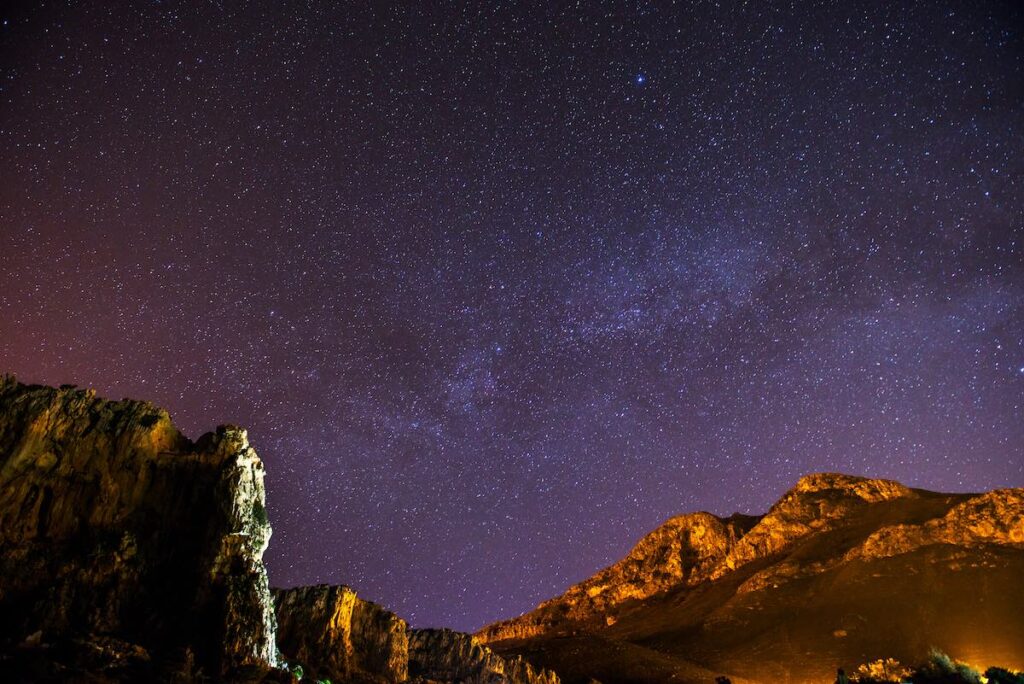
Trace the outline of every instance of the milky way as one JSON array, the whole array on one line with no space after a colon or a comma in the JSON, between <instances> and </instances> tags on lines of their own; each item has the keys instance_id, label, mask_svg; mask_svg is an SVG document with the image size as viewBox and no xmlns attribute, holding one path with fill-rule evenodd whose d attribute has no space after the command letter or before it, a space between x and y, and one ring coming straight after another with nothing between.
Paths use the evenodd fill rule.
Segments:
<instances>
[{"instance_id":1,"label":"milky way","mask_svg":"<svg viewBox=\"0 0 1024 684\"><path fill-rule=\"evenodd\" d=\"M224 421L244 425L267 466L274 537L267 558L273 584L346 583L418 624L471 628L521 612L623 555L635 540L671 515L694 510L759 512L808 471L839 470L940 490L979 490L1024 482L1024 4L907 2L506 5L250 3L56 3L3 10L0 40L0 368L26 381L95 387L103 396L147 398L165 407L192 438Z\"/></svg>"}]
</instances>

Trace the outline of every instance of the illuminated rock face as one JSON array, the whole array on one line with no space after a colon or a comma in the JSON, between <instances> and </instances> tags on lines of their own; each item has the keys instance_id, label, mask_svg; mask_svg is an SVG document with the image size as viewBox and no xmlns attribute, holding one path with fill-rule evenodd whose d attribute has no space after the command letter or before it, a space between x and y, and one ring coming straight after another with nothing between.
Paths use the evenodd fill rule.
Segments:
<instances>
[{"instance_id":1,"label":"illuminated rock face","mask_svg":"<svg viewBox=\"0 0 1024 684\"><path fill-rule=\"evenodd\" d=\"M174 427L165 411L144 401L106 401L87 391L21 385L8 376L0 379L0 681L87 679L96 681L209 679L291 681L278 659L278 647L287 663L304 665L308 673L339 682L399 683L409 681L411 664L418 681L527 684L558 684L558 677L516 658L500 658L469 635L442 630L409 630L405 621L343 587L322 585L270 592L262 559L272 533L266 515L263 466L240 427L224 426L192 443Z\"/></svg>"},{"instance_id":2,"label":"illuminated rock face","mask_svg":"<svg viewBox=\"0 0 1024 684\"><path fill-rule=\"evenodd\" d=\"M819 574L852 560L889 557L935 543L966 547L988 544L1024 547L1024 489L1006 489L968 497L960 495L961 503L944 507L942 516L920 524L879 524L863 533L864 520L886 507L899 507L902 500L912 506L923 495L942 497L928 492L921 494L897 482L829 473L806 475L761 517L735 515L726 520L704 512L674 517L643 538L625 558L524 615L486 627L478 635L486 643L597 631L615 624L619 610L663 593L727 578L750 564L768 565L746 577L735 591L745 593L776 587L791 580ZM853 522L864 540L837 553L804 554L791 558L785 554L798 543L852 527Z\"/></svg>"},{"instance_id":3,"label":"illuminated rock face","mask_svg":"<svg viewBox=\"0 0 1024 684\"><path fill-rule=\"evenodd\" d=\"M510 684L559 684L558 677L552 672L534 667L519 657L504 658L494 653L471 635L443 629L410 630L403 620L373 603L361 599L348 587L320 585L275 591L281 651L290 663L301 665L307 675L336 682L370 682L382 684L410 681L425 682L459 682L463 684L485 684L499 682Z\"/></svg>"},{"instance_id":4,"label":"illuminated rock face","mask_svg":"<svg viewBox=\"0 0 1024 684\"><path fill-rule=\"evenodd\" d=\"M302 665L306 673L313 677L341 681L359 680L389 682L402 682L408 679L409 636L406 622L375 604L361 599L349 587L320 585L274 591L279 629L279 647L290 662Z\"/></svg>"},{"instance_id":5,"label":"illuminated rock face","mask_svg":"<svg viewBox=\"0 0 1024 684\"><path fill-rule=\"evenodd\" d=\"M917 525L902 524L883 527L847 553L844 560L886 558L909 552L920 547L933 544L946 544L965 547L975 547L987 544L1014 546L1024 546L1024 489L1000 489L972 497L953 508L945 516Z\"/></svg>"},{"instance_id":6,"label":"illuminated rock face","mask_svg":"<svg viewBox=\"0 0 1024 684\"><path fill-rule=\"evenodd\" d=\"M643 538L624 559L571 588L563 595L542 603L535 611L520 618L498 623L485 629L480 635L485 641L527 637L552 629L559 630L573 624L603 617L607 610L627 601L644 599L676 586L696 584L707 579L738 541L758 520L754 517L737 515L725 520L704 512L674 517Z\"/></svg>"},{"instance_id":7,"label":"illuminated rock face","mask_svg":"<svg viewBox=\"0 0 1024 684\"><path fill-rule=\"evenodd\" d=\"M101 400L90 391L24 386L5 376L0 382L0 637L6 644L75 642L95 654L118 652L148 671L219 675L268 669L275 664L275 631L272 603L262 559L270 537L264 506L263 465L240 428L224 426L192 443L173 426L166 412L146 402Z\"/></svg>"},{"instance_id":8,"label":"illuminated rock face","mask_svg":"<svg viewBox=\"0 0 1024 684\"><path fill-rule=\"evenodd\" d=\"M803 537L832 529L873 504L903 498L912 498L917 495L910 489L894 481L862 478L834 473L819 473L805 476L773 506L759 522L731 548L722 561L709 575L710 579L717 579L747 564L779 553Z\"/></svg>"}]
</instances>

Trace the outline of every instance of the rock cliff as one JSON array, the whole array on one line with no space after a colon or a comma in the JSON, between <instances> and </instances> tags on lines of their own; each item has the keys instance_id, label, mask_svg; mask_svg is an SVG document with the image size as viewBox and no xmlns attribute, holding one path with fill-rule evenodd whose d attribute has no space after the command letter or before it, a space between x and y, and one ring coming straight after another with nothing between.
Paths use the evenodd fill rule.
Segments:
<instances>
[{"instance_id":1,"label":"rock cliff","mask_svg":"<svg viewBox=\"0 0 1024 684\"><path fill-rule=\"evenodd\" d=\"M0 382L0 649L30 659L32 649L50 648L46 667L32 676L61 678L75 676L74 664L87 656L112 677L129 677L174 672L182 676L234 676L267 670L276 664L273 606L261 557L271 536L264 508L263 467L241 428L222 426L193 443L174 427L165 411L143 401L103 401L90 391L22 385L7 375ZM66 653L68 664L62 664L57 655Z\"/></svg>"},{"instance_id":2,"label":"rock cliff","mask_svg":"<svg viewBox=\"0 0 1024 684\"><path fill-rule=\"evenodd\" d=\"M446 629L422 629L411 631L409 639L409 673L421 681L449 681L467 684L492 684L498 682L509 684L559 684L559 678L553 672L535 667L521 657L501 657L482 644L475 636Z\"/></svg>"},{"instance_id":3,"label":"rock cliff","mask_svg":"<svg viewBox=\"0 0 1024 684\"><path fill-rule=\"evenodd\" d=\"M505 658L494 653L471 635L444 629L409 629L404 620L373 603L360 598L348 587L319 585L274 591L277 608L279 642L281 650L291 662L302 666L305 673L317 679L329 679L333 682L355 682L367 684L381 684L403 682L459 682L463 684L560 684L554 672L535 668L520 657Z\"/></svg>"},{"instance_id":4,"label":"rock cliff","mask_svg":"<svg viewBox=\"0 0 1024 684\"><path fill-rule=\"evenodd\" d=\"M396 684L408 681L529 684L559 684L554 673L536 669L518 657L500 658L469 635L443 630L410 630L405 621L342 586L320 586L270 591L262 559L271 535L265 507L264 470L243 429L224 425L193 443L176 429L165 411L144 401L104 401L91 391L23 385L6 375L0 378L0 681L291 681L301 663L307 675L341 684Z\"/></svg>"},{"instance_id":5,"label":"rock cliff","mask_svg":"<svg viewBox=\"0 0 1024 684\"><path fill-rule=\"evenodd\" d=\"M944 544L967 547L973 547L985 544L1017 545L1024 546L1024 489L1002 489L975 496L954 507L942 517L919 524L901 524L882 527L845 555L844 560L885 558L909 552L917 548L933 544Z\"/></svg>"},{"instance_id":6,"label":"rock cliff","mask_svg":"<svg viewBox=\"0 0 1024 684\"><path fill-rule=\"evenodd\" d=\"M759 521L756 517L737 514L727 519L701 512L673 517L639 541L626 557L584 581L569 588L563 595L540 604L536 610L520 618L497 623L485 629L480 635L485 641L527 637L552 630L575 629L578 624L598 619L607 623L615 619L608 612L624 602L644 599L677 586L693 585L708 579L739 541Z\"/></svg>"},{"instance_id":7,"label":"rock cliff","mask_svg":"<svg viewBox=\"0 0 1024 684\"><path fill-rule=\"evenodd\" d=\"M344 586L319 585L274 591L277 613L280 650L292 661L302 665L306 672L316 678L328 678L332 681L401 682L408 680L409 652L409 637L406 622L375 604L358 598L354 591Z\"/></svg>"}]
</instances>

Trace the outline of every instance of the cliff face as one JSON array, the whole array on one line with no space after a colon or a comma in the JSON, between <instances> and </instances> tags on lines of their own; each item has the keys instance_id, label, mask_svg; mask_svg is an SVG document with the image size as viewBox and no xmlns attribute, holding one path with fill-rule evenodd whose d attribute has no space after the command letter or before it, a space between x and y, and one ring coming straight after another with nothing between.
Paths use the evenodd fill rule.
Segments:
<instances>
[{"instance_id":1,"label":"cliff face","mask_svg":"<svg viewBox=\"0 0 1024 684\"><path fill-rule=\"evenodd\" d=\"M459 682L463 684L559 684L558 676L549 671L535 668L520 657L504 658L494 653L471 635L447 630L417 630L408 628L405 621L371 602L361 599L348 587L319 585L274 591L277 608L279 644L290 663L301 665L305 673L315 678L341 682L380 684L407 682Z\"/></svg>"},{"instance_id":2,"label":"cliff face","mask_svg":"<svg viewBox=\"0 0 1024 684\"><path fill-rule=\"evenodd\" d=\"M85 651L90 658L115 661L111 676L122 666L143 672L220 675L270 668L275 662L275 633L272 603L261 558L271 535L264 508L263 466L240 428L224 426L192 443L173 426L166 412L146 402L101 400L90 391L24 386L5 376L0 382L0 644L8 651L16 645L46 647L71 644L73 661ZM72 676L57 662L52 677Z\"/></svg>"},{"instance_id":3,"label":"cliff face","mask_svg":"<svg viewBox=\"0 0 1024 684\"><path fill-rule=\"evenodd\" d=\"M1005 662L1019 667L1024 631L1018 576L1024 571L1024 489L1003 489L981 494L943 494L911 489L897 482L826 473L805 476L761 517L721 519L705 513L675 517L641 540L627 557L522 616L486 627L478 635L500 655L524 654L539 665L556 669L568 681L606 680L697 681L727 673L733 680L788 681L830 677L837 663L856 664L867 654L912 662L924 658L935 645L979 662Z\"/></svg>"},{"instance_id":4,"label":"cliff face","mask_svg":"<svg viewBox=\"0 0 1024 684\"><path fill-rule=\"evenodd\" d=\"M703 512L673 517L639 541L625 558L582 582L569 588L565 594L540 604L536 610L524 616L489 626L479 635L486 641L528 637L545 632L576 628L578 624L596 620L609 624L615 619L608 612L624 602L641 600L678 586L694 585L707 579L748 531L758 521L757 517L737 515L724 519Z\"/></svg>"},{"instance_id":5,"label":"cliff face","mask_svg":"<svg viewBox=\"0 0 1024 684\"><path fill-rule=\"evenodd\" d=\"M529 684L559 684L554 673L535 669L520 658L500 658L469 635L445 631L410 631L403 620L341 586L317 586L270 592L262 559L272 533L266 517L263 466L240 427L222 426L193 443L176 429L165 411L144 401L103 401L90 391L22 385L6 375L0 381L0 681L273 680L290 680L286 663L303 665L307 674L341 683L386 684L410 681L410 666L416 681Z\"/></svg>"},{"instance_id":6,"label":"cliff face","mask_svg":"<svg viewBox=\"0 0 1024 684\"><path fill-rule=\"evenodd\" d=\"M334 681L399 682L408 680L409 638L406 622L375 604L361 599L349 587L320 585L275 591L280 649L292 661L302 665L305 671L317 678L328 678Z\"/></svg>"},{"instance_id":7,"label":"cliff face","mask_svg":"<svg viewBox=\"0 0 1024 684\"><path fill-rule=\"evenodd\" d=\"M883 527L847 553L843 560L886 558L906 553L927 545L944 544L966 547L976 547L986 544L1017 545L1024 546L1024 489L1001 489L973 497L954 507L942 517L919 524L902 524Z\"/></svg>"}]
</instances>

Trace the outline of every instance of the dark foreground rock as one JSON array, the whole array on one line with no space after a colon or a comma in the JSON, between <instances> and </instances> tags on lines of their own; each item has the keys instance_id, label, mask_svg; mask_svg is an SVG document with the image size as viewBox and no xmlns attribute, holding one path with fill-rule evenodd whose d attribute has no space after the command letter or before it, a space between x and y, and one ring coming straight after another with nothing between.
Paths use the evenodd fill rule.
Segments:
<instances>
[{"instance_id":1,"label":"dark foreground rock","mask_svg":"<svg viewBox=\"0 0 1024 684\"><path fill-rule=\"evenodd\" d=\"M0 666L23 679L67 679L94 666L112 678L141 676L244 677L270 670L276 663L273 609L262 558L271 534L264 508L263 466L240 427L222 426L193 443L174 427L166 412L144 401L102 401L91 391L21 385L8 376L0 380L0 646L6 655Z\"/></svg>"}]
</instances>

